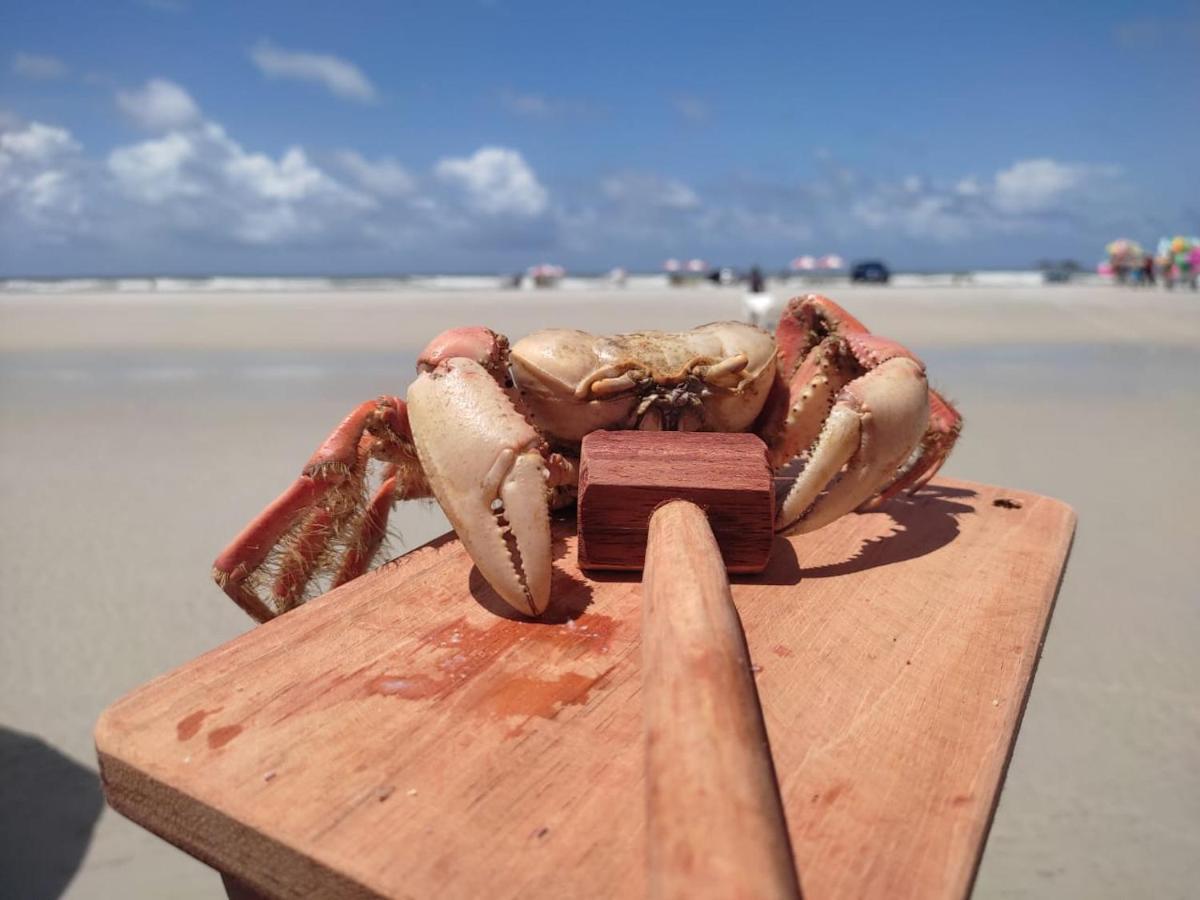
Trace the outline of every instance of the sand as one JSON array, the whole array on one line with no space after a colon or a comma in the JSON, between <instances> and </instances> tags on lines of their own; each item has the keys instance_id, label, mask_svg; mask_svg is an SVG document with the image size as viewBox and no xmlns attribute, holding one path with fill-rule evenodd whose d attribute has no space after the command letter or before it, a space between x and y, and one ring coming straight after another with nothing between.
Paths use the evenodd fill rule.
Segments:
<instances>
[{"instance_id":1,"label":"sand","mask_svg":"<svg viewBox=\"0 0 1200 900\"><path fill-rule=\"evenodd\" d=\"M98 804L90 730L99 711L126 691L245 630L250 624L208 581L209 563L221 545L292 477L324 432L357 400L404 390L418 349L433 333L451 324L486 323L513 336L549 324L599 329L674 328L742 314L737 290L691 289L666 292L454 292L0 296L0 723L0 763L6 800L0 826L0 865L25 870L22 895L82 898L219 897L214 873ZM1200 295L1098 288L944 288L926 290L839 288L836 296L876 330L904 341L925 358L933 378L966 412L967 430L946 474L1048 493L1072 503L1081 517L1076 543L978 879L975 897L1185 897L1200 879L1200 613L1196 588L1194 501L1200 498ZM436 507L409 505L396 518L405 546L423 542L446 527Z\"/></svg>"}]
</instances>

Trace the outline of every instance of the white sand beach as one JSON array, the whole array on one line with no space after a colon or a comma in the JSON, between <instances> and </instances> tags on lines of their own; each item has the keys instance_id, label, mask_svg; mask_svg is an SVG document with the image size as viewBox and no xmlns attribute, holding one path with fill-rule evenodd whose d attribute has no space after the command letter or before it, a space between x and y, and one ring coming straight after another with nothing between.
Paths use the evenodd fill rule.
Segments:
<instances>
[{"instance_id":1,"label":"white sand beach","mask_svg":"<svg viewBox=\"0 0 1200 900\"><path fill-rule=\"evenodd\" d=\"M45 797L62 808L58 833L83 856L78 870L64 857L67 898L212 898L222 895L214 872L107 809L99 812L91 729L101 710L130 689L243 632L253 624L208 580L211 560L224 543L290 480L325 433L353 404L383 392L403 393L419 347L445 326L480 322L513 337L550 324L601 331L680 328L743 315L741 289L677 290L233 292L0 294L0 725L10 733L3 758L34 773L18 799L34 822ZM904 342L925 359L933 382L960 405L966 430L945 474L1046 493L1073 504L1080 518L1074 548L976 885L976 898L1190 896L1200 881L1200 610L1197 600L1195 502L1200 499L1200 295L1101 286L831 288L828 292L875 330ZM436 506L410 504L396 511L401 553L446 529ZM84 787L76 791L32 755L56 753Z\"/></svg>"}]
</instances>

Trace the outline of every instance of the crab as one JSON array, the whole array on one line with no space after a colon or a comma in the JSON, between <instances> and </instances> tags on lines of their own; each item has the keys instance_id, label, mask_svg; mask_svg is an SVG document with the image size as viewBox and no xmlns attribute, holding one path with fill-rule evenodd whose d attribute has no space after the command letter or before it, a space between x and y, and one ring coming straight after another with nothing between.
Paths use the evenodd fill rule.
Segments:
<instances>
[{"instance_id":1,"label":"crab","mask_svg":"<svg viewBox=\"0 0 1200 900\"><path fill-rule=\"evenodd\" d=\"M213 577L228 596L259 622L285 613L318 591L320 585L338 586L364 573L380 553L391 507L399 500L435 497L485 580L518 613L538 617L549 604L552 566L550 511L573 503L580 441L597 429L755 432L764 440L773 469L799 470L778 507L775 527L783 533L811 532L856 509L873 508L903 490L916 491L934 475L954 446L963 421L952 405L928 386L924 366L905 346L878 336L829 298L809 294L789 301L773 335L741 322L717 322L682 333L646 332L603 337L563 328L538 331L509 346L507 338L483 327L451 328L422 350L406 399L385 395L358 405L321 444L295 481L233 540L214 562Z\"/></svg>"}]
</instances>

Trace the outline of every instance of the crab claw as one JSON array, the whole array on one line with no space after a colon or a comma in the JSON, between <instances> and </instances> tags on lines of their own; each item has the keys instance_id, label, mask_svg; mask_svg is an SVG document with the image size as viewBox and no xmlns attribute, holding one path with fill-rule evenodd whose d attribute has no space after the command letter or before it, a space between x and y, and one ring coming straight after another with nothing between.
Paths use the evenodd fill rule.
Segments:
<instances>
[{"instance_id":1,"label":"crab claw","mask_svg":"<svg viewBox=\"0 0 1200 900\"><path fill-rule=\"evenodd\" d=\"M551 575L551 542L548 505L549 473L539 437L486 367L473 358L427 354L421 360L422 371L407 393L408 411L416 450L434 495L484 577L505 601L524 615L539 615L549 602Z\"/></svg>"},{"instance_id":2,"label":"crab claw","mask_svg":"<svg viewBox=\"0 0 1200 900\"><path fill-rule=\"evenodd\" d=\"M922 364L910 356L896 355L842 388L803 469L784 501L777 520L777 529L804 533L814 531L858 507L883 487L918 445L929 421L929 392Z\"/></svg>"}]
</instances>

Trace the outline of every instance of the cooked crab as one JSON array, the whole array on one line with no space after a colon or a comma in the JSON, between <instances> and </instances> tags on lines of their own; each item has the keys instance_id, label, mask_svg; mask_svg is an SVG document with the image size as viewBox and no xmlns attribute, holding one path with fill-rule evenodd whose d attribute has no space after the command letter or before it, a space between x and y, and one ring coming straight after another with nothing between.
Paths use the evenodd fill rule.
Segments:
<instances>
[{"instance_id":1,"label":"cooked crab","mask_svg":"<svg viewBox=\"0 0 1200 900\"><path fill-rule=\"evenodd\" d=\"M651 429L693 431L754 431L764 439L776 470L798 461L799 471L778 508L778 530L810 532L859 507L874 505L905 489L916 490L931 478L951 451L962 424L954 408L927 385L924 366L908 349L874 334L830 299L810 294L790 301L774 335L740 322L718 322L680 333L645 332L604 337L563 329L540 330L509 347L507 339L483 327L453 328L433 340L418 357L418 376L403 399L387 395L361 404L327 437L292 485L247 526L214 562L213 576L226 593L260 622L293 608L325 582L335 587L364 573L379 553L392 504L403 499L435 497L482 574L502 598L523 614L539 616L550 601L551 567L550 509L573 501L580 440L596 429ZM369 490L374 467L380 471L377 488Z\"/></svg>"}]
</instances>

